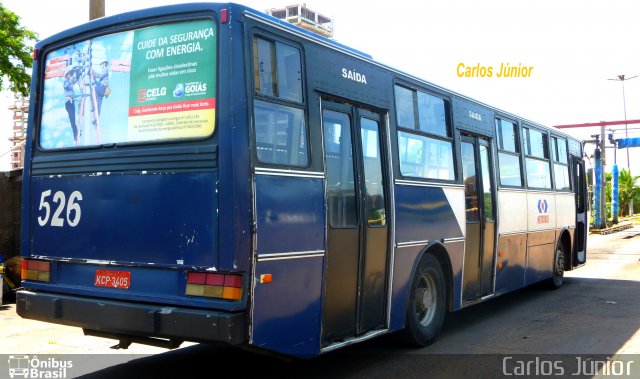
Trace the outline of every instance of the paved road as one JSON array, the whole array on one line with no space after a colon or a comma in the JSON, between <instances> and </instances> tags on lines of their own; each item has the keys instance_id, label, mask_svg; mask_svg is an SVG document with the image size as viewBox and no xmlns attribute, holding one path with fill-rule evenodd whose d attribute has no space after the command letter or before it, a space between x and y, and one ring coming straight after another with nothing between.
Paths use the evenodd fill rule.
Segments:
<instances>
[{"instance_id":1,"label":"paved road","mask_svg":"<svg viewBox=\"0 0 640 379\"><path fill-rule=\"evenodd\" d=\"M590 235L588 242L588 257L592 259L605 259L610 258L616 261L622 260L637 261L640 259L640 226L635 226L634 228L607 235Z\"/></svg>"},{"instance_id":2,"label":"paved road","mask_svg":"<svg viewBox=\"0 0 640 379\"><path fill-rule=\"evenodd\" d=\"M127 352L108 349L114 341L85 336L77 329L21 319L15 315L14 305L0 307L0 323L3 333L0 343L0 354L42 354L60 353L101 355L70 356L74 363L72 376L87 374L92 377L185 377L203 372L218 372L223 367L241 372L243 377L257 375L269 377L427 377L481 377L494 376L497 368L501 368L505 354L559 354L545 357L575 359L576 355L600 355L608 357L640 353L640 228L605 236L589 236L589 261L586 266L567 274L565 284L560 290L550 291L534 286L449 315L446 321L440 340L433 345L422 349L406 349L392 336L383 337L308 361L286 362L236 349L194 344L172 351L134 344ZM633 373L634 377L640 377L640 357ZM4 361L0 359L0 377L5 370Z\"/></svg>"}]
</instances>

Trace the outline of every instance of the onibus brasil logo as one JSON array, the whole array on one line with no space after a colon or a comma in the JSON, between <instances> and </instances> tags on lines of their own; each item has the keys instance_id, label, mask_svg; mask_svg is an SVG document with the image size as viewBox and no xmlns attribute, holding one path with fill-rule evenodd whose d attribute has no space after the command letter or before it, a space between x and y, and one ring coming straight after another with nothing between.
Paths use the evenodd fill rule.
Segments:
<instances>
[{"instance_id":1,"label":"onibus brasil logo","mask_svg":"<svg viewBox=\"0 0 640 379\"><path fill-rule=\"evenodd\" d=\"M22 377L23 378L67 378L67 369L72 368L72 361L68 360L65 361L54 358L39 359L35 355L31 357L28 355L10 355L8 359L9 373L10 378Z\"/></svg>"}]
</instances>

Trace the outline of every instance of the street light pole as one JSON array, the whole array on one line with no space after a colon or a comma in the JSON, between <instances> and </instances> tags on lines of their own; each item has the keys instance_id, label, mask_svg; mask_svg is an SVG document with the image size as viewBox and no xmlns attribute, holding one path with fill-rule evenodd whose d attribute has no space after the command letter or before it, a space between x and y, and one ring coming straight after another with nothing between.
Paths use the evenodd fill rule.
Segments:
<instances>
[{"instance_id":1,"label":"street light pole","mask_svg":"<svg viewBox=\"0 0 640 379\"><path fill-rule=\"evenodd\" d=\"M623 103L624 115L624 120L626 121L627 120L626 109L626 105L625 88L624 83L627 79L628 80L639 77L637 75L630 77L626 77L623 73L622 75L618 75L617 78L611 79L607 79L609 80L616 81L620 81L622 84ZM626 150L627 160L627 167L629 171L629 173L631 173L630 166L630 162L629 149L627 146ZM628 138L628 126L625 122L625 138Z\"/></svg>"}]
</instances>

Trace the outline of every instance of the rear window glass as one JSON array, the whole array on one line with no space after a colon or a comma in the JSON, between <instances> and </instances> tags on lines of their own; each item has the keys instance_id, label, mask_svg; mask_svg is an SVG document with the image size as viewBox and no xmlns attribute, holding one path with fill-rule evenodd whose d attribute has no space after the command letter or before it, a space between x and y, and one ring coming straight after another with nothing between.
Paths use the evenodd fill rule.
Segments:
<instances>
[{"instance_id":1,"label":"rear window glass","mask_svg":"<svg viewBox=\"0 0 640 379\"><path fill-rule=\"evenodd\" d=\"M217 60L216 51L217 29L212 20L198 20L153 26L84 40L50 52L46 55L43 103L39 139L41 148L54 149L120 143L132 143L209 137L215 130L215 99Z\"/></svg>"}]
</instances>

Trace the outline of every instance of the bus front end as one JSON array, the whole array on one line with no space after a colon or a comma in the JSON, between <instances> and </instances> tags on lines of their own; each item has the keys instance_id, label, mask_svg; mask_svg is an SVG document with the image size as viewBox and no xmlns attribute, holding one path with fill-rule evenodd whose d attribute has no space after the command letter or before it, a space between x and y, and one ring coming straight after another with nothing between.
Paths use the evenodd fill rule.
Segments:
<instances>
[{"instance_id":1,"label":"bus front end","mask_svg":"<svg viewBox=\"0 0 640 379\"><path fill-rule=\"evenodd\" d=\"M151 9L97 20L48 38L37 45L32 84L30 116L23 184L22 267L23 288L17 294L17 311L22 317L84 328L86 333L129 341L139 341L171 347L182 341L241 343L247 342L247 304L250 272L249 214L233 204L249 204L247 153L232 146L248 146L246 132L229 124L233 117L228 103L233 59L220 59L220 52L232 50L227 8L214 4L192 4Z\"/></svg>"}]
</instances>

